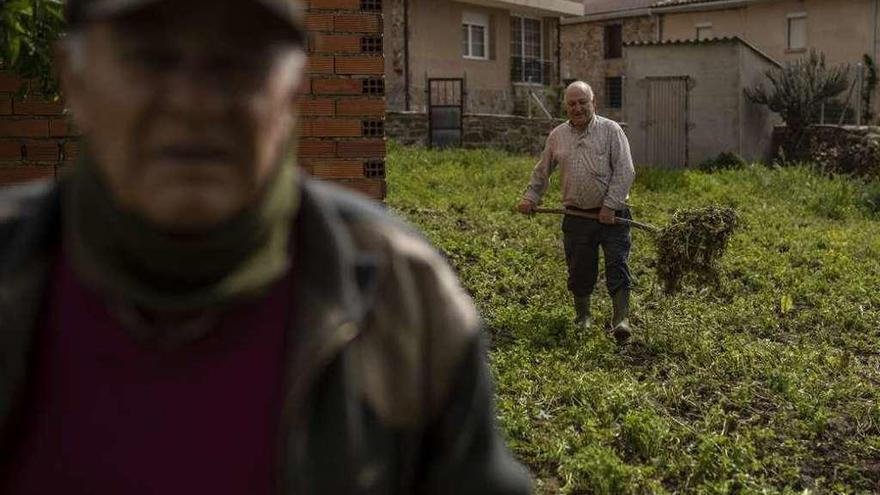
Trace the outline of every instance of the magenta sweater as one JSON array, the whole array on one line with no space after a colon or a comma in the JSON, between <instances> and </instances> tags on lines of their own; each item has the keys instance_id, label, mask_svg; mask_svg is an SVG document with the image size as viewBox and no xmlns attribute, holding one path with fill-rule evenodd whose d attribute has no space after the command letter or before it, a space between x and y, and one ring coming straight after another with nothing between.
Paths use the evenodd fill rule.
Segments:
<instances>
[{"instance_id":1,"label":"magenta sweater","mask_svg":"<svg viewBox=\"0 0 880 495\"><path fill-rule=\"evenodd\" d=\"M128 335L108 310L101 297L76 279L63 255L54 270L45 321L38 338L34 377L26 404L22 434L11 476L0 489L3 494L186 494L271 494L274 486L273 471L281 400L285 322L289 321L290 279L281 280L261 301L229 307L210 336L171 352L145 346Z\"/></svg>"}]
</instances>

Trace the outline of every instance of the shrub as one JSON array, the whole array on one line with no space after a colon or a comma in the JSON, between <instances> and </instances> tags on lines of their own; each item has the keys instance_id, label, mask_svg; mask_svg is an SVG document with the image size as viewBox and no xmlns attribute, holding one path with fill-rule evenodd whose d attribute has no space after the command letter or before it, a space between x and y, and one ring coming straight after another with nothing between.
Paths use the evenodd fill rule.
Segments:
<instances>
[{"instance_id":1,"label":"shrub","mask_svg":"<svg viewBox=\"0 0 880 495\"><path fill-rule=\"evenodd\" d=\"M861 197L861 204L862 208L872 215L880 215L880 180L874 180L866 183L863 187Z\"/></svg>"},{"instance_id":2,"label":"shrub","mask_svg":"<svg viewBox=\"0 0 880 495\"><path fill-rule=\"evenodd\" d=\"M698 165L698 169L705 172L712 172L722 170L736 170L744 168L748 163L738 154L734 152L723 152L714 158L708 158L704 160Z\"/></svg>"},{"instance_id":3,"label":"shrub","mask_svg":"<svg viewBox=\"0 0 880 495\"><path fill-rule=\"evenodd\" d=\"M787 63L780 69L773 68L765 73L770 82L770 89L766 88L762 85L745 90L746 97L754 103L768 106L770 110L780 114L790 132L789 139L783 146L786 157L797 159L805 129L809 126L812 116L818 112L822 104L840 94L848 87L848 66L844 65L831 68L826 67L824 54L812 49L809 56Z\"/></svg>"}]
</instances>

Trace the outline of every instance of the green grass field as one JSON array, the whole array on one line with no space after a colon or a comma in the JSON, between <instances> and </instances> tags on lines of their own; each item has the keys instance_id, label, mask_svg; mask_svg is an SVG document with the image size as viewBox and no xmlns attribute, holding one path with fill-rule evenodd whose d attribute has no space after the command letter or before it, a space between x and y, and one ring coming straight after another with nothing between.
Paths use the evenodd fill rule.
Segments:
<instances>
[{"instance_id":1,"label":"green grass field","mask_svg":"<svg viewBox=\"0 0 880 495\"><path fill-rule=\"evenodd\" d=\"M745 225L735 234L721 263L721 285L711 288L689 285L673 297L663 294L653 269L654 249L649 235L635 230L631 265L638 286L634 294L634 338L629 345L619 348L601 327L610 317L610 302L601 281L592 309L599 326L588 332L575 332L565 280L559 217L516 215L513 210L536 159L483 150L433 152L391 144L388 160L389 206L420 228L449 257L485 318L501 424L514 454L534 472L538 493L880 493L880 219L864 196L865 187L849 179L824 177L804 167L779 169L755 165L742 170L718 172L640 170L630 198L635 219L662 226L675 209L713 204L735 206ZM560 196L554 187L544 204L557 205Z\"/></svg>"}]
</instances>

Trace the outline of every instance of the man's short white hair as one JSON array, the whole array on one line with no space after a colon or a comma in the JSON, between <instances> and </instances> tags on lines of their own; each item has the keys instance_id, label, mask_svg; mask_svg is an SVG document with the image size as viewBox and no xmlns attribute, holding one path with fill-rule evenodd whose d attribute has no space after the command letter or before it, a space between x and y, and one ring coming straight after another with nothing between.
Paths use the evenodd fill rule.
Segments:
<instances>
[{"instance_id":1,"label":"man's short white hair","mask_svg":"<svg viewBox=\"0 0 880 495\"><path fill-rule=\"evenodd\" d=\"M567 86L566 90L566 94L568 94L569 90L576 89L574 88L580 89L587 93L591 101L594 100L594 93L590 85L583 81L578 80L573 82Z\"/></svg>"}]
</instances>

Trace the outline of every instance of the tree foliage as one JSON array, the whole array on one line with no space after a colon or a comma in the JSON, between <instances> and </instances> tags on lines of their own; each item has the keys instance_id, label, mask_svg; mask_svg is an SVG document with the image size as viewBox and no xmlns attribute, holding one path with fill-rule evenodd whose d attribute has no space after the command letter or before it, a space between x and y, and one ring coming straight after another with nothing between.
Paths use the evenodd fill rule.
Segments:
<instances>
[{"instance_id":1,"label":"tree foliage","mask_svg":"<svg viewBox=\"0 0 880 495\"><path fill-rule=\"evenodd\" d=\"M803 131L811 122L812 117L818 113L823 103L839 95L849 86L848 73L849 67L845 65L827 68L824 54L812 49L808 56L787 63L780 69L771 69L765 73L770 83L768 88L762 85L744 91L746 96L753 102L767 106L782 117L793 136L801 136Z\"/></svg>"},{"instance_id":2,"label":"tree foliage","mask_svg":"<svg viewBox=\"0 0 880 495\"><path fill-rule=\"evenodd\" d=\"M52 69L52 47L62 31L64 25L63 14L63 2L59 0L0 0L0 69L13 71L24 79L30 79L36 81L35 88L22 87L21 93L34 89L48 96L56 96L58 92L58 85Z\"/></svg>"}]
</instances>

